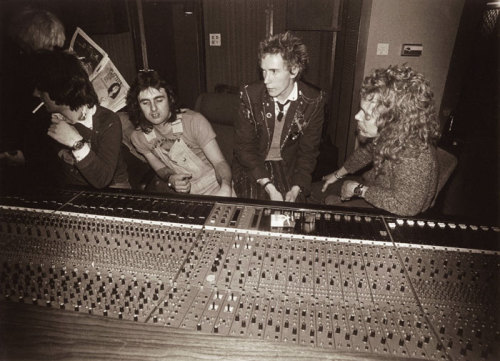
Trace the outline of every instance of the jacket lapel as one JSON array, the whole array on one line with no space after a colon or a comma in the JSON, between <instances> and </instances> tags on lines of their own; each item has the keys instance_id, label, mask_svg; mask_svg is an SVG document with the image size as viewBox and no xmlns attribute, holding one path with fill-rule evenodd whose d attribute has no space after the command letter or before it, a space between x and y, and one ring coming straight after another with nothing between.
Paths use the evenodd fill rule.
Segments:
<instances>
[{"instance_id":1,"label":"jacket lapel","mask_svg":"<svg viewBox=\"0 0 500 361\"><path fill-rule=\"evenodd\" d=\"M263 111L264 123L266 126L265 132L267 136L267 148L269 149L274 132L275 120L275 113L274 100L266 92L263 98Z\"/></svg>"},{"instance_id":2,"label":"jacket lapel","mask_svg":"<svg viewBox=\"0 0 500 361\"><path fill-rule=\"evenodd\" d=\"M287 111L286 115L284 119L285 124L284 122L283 130L281 136L280 144L283 145L289 133L293 123L294 115L295 115L299 99L298 99L295 101L290 102L290 105Z\"/></svg>"}]
</instances>

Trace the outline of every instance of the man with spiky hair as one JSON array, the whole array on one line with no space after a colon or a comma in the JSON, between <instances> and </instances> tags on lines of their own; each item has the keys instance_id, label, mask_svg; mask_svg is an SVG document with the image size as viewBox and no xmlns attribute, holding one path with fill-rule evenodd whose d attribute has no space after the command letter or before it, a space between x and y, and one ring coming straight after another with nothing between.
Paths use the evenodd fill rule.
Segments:
<instances>
[{"instance_id":1,"label":"man with spiky hair","mask_svg":"<svg viewBox=\"0 0 500 361\"><path fill-rule=\"evenodd\" d=\"M269 37L260 43L258 55L263 81L243 86L240 92L241 103L238 117L235 124L235 144L233 164L233 179L235 183L235 190L238 197L292 202L304 200L310 190L311 176L316 164L324 116L324 94L299 80L308 62L308 52L302 40L291 33L287 32Z\"/></svg>"}]
</instances>

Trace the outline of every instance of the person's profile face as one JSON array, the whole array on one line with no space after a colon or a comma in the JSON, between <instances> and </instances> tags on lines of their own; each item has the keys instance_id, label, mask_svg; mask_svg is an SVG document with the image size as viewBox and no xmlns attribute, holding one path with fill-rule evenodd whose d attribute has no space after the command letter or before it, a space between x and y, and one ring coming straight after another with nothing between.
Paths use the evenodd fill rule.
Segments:
<instances>
[{"instance_id":1,"label":"person's profile face","mask_svg":"<svg viewBox=\"0 0 500 361\"><path fill-rule=\"evenodd\" d=\"M167 94L164 88L158 89L150 87L139 93L138 97L138 101L141 109L146 119L154 125L157 125L162 123L170 117L170 112L168 98Z\"/></svg>"},{"instance_id":2,"label":"person's profile face","mask_svg":"<svg viewBox=\"0 0 500 361\"><path fill-rule=\"evenodd\" d=\"M293 89L295 79L298 71L295 69L289 70L287 63L282 58L281 54L266 54L261 60L261 64L260 64L265 85L270 96L274 97L281 101L285 101L286 99Z\"/></svg>"},{"instance_id":3,"label":"person's profile face","mask_svg":"<svg viewBox=\"0 0 500 361\"><path fill-rule=\"evenodd\" d=\"M361 99L361 108L359 112L355 115L355 118L358 122L358 129L359 133L362 137L369 138L375 138L378 134L378 127L377 123L379 116L376 111L376 107L377 103L375 98L370 99Z\"/></svg>"}]
</instances>

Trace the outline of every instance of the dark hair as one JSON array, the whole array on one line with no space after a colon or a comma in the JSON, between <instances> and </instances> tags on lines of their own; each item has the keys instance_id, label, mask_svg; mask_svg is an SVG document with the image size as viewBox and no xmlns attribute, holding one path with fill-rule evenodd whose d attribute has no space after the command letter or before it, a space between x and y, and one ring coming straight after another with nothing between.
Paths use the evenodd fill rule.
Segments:
<instances>
[{"instance_id":1,"label":"dark hair","mask_svg":"<svg viewBox=\"0 0 500 361\"><path fill-rule=\"evenodd\" d=\"M172 88L167 84L165 80L161 78L158 72L153 70L146 70L144 71L140 71L129 89L127 96L127 104L129 116L130 119L135 126L141 128L143 132L148 133L153 129L153 125L148 121L143 113L139 103L138 97L141 92L151 87L160 90L161 88L165 89L167 95L169 107L171 114L167 122L171 122L175 121L179 110L176 103L176 98Z\"/></svg>"},{"instance_id":2,"label":"dark hair","mask_svg":"<svg viewBox=\"0 0 500 361\"><path fill-rule=\"evenodd\" d=\"M108 95L113 99L115 99L119 93L121 89L121 83L115 82L108 87ZM118 92L112 93L111 92L115 86L118 86Z\"/></svg>"},{"instance_id":3,"label":"dark hair","mask_svg":"<svg viewBox=\"0 0 500 361\"><path fill-rule=\"evenodd\" d=\"M439 124L436 116L433 93L428 82L422 74L405 65L399 65L378 69L365 78L362 84L360 93L362 99L377 102L374 111L378 116L377 124L378 128L378 134L374 140L375 149L374 160L374 166L377 173L380 169L381 165L385 159L398 160L401 150L411 146L423 149L436 144L440 136Z\"/></svg>"},{"instance_id":4,"label":"dark hair","mask_svg":"<svg viewBox=\"0 0 500 361\"><path fill-rule=\"evenodd\" d=\"M10 23L8 31L11 38L15 40L18 45L25 51L31 52L42 49L51 50L55 48L63 48L65 40L65 32L64 27L60 20L51 12L45 10L27 7L22 9L19 13L15 14Z\"/></svg>"},{"instance_id":5,"label":"dark hair","mask_svg":"<svg viewBox=\"0 0 500 361\"><path fill-rule=\"evenodd\" d=\"M98 104L98 98L85 70L80 61L74 54L61 50L49 51L43 50L36 53L33 57L33 86L36 90L47 92L52 100L54 100L56 104L69 106L71 110L76 110L85 105L90 108Z\"/></svg>"},{"instance_id":6,"label":"dark hair","mask_svg":"<svg viewBox=\"0 0 500 361\"><path fill-rule=\"evenodd\" d=\"M297 79L299 79L302 73L305 69L309 61L309 58L306 46L301 39L289 32L285 32L271 36L265 40L261 41L259 45L258 58L259 64L266 54L279 54L282 56L283 60L287 62L288 68L290 72L293 67L298 67Z\"/></svg>"}]
</instances>

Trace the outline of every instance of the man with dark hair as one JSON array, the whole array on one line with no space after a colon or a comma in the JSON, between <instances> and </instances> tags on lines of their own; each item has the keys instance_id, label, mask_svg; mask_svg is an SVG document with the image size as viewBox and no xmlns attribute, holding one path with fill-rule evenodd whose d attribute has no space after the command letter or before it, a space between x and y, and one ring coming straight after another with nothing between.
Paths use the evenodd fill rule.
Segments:
<instances>
[{"instance_id":1,"label":"man with dark hair","mask_svg":"<svg viewBox=\"0 0 500 361\"><path fill-rule=\"evenodd\" d=\"M231 197L232 190L231 170L222 153L215 138L216 136L208 120L199 113L188 110L182 112L177 108L175 96L172 90L155 70L140 71L127 96L130 119L138 129L132 133L131 140L136 149L144 156L156 173L156 177L147 189L158 192L174 192Z\"/></svg>"},{"instance_id":2,"label":"man with dark hair","mask_svg":"<svg viewBox=\"0 0 500 361\"><path fill-rule=\"evenodd\" d=\"M363 80L361 91L361 110L354 116L358 123L358 134L361 144L350 156L341 168L323 178L324 183L319 182L314 184L310 201L338 205L354 197L353 202L346 202L348 206L362 207L371 205L398 215L413 216L428 209L435 199L438 180L438 168L436 154L436 144L440 136L439 125L435 111L433 94L429 83L422 74L415 71L410 67L403 65L377 69ZM369 165L373 165L362 177L351 176L342 182L337 181Z\"/></svg>"},{"instance_id":3,"label":"man with dark hair","mask_svg":"<svg viewBox=\"0 0 500 361\"><path fill-rule=\"evenodd\" d=\"M233 164L233 176L237 196L249 198L291 202L304 200L310 190L311 176L316 164L324 116L324 94L309 86L299 80L308 62L307 48L299 38L288 32L269 37L260 43L258 55L263 77L263 81L243 86L240 92L241 104L235 127L235 146Z\"/></svg>"},{"instance_id":4,"label":"man with dark hair","mask_svg":"<svg viewBox=\"0 0 500 361\"><path fill-rule=\"evenodd\" d=\"M52 114L52 123L49 128L47 134L58 143L57 158L62 174L54 174L55 178L63 184L84 185L89 185L95 188L113 187L118 188L130 188L126 166L121 154L121 142L122 136L121 123L117 114L99 105L97 96L86 72L77 58L72 54L61 51L43 51L34 56L34 96L39 97L43 102L47 111Z\"/></svg>"}]
</instances>

